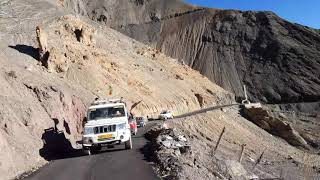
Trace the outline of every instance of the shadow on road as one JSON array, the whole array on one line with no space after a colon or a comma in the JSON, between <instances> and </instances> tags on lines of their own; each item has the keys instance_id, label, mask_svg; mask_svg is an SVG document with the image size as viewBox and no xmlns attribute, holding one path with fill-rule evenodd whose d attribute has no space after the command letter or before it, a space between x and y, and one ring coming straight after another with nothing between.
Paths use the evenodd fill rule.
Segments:
<instances>
[{"instance_id":1,"label":"shadow on road","mask_svg":"<svg viewBox=\"0 0 320 180\"><path fill-rule=\"evenodd\" d=\"M70 158L74 157L78 157L83 155L82 150L74 149L71 144L69 140L66 137L63 131L59 131L56 125L60 122L56 119L53 119L55 126L44 130L44 133L43 133L41 138L44 144L42 148L39 151L40 156L49 161L51 160L60 159ZM66 123L65 120L64 123Z\"/></svg>"},{"instance_id":2,"label":"shadow on road","mask_svg":"<svg viewBox=\"0 0 320 180\"><path fill-rule=\"evenodd\" d=\"M9 47L14 49L20 52L21 53L26 54L37 60L39 59L39 55L38 51L39 52L38 48L35 48L31 46L18 44L18 45L13 46L9 46Z\"/></svg>"},{"instance_id":3,"label":"shadow on road","mask_svg":"<svg viewBox=\"0 0 320 180\"><path fill-rule=\"evenodd\" d=\"M39 151L40 156L49 161L51 160L60 159L82 156L83 154L81 150L75 149L72 146L70 142L65 136L64 132L58 131L56 131L54 127L47 129L45 129L43 134L42 135L42 139L44 143L43 147Z\"/></svg>"},{"instance_id":4,"label":"shadow on road","mask_svg":"<svg viewBox=\"0 0 320 180\"><path fill-rule=\"evenodd\" d=\"M154 152L160 147L157 147L156 143L154 143L156 135L150 131L149 130L151 129L147 129L143 136L146 140L146 142L144 146L139 149L141 154L143 154L144 158L143 160L144 160L150 163L150 162L154 163L158 161L156 154ZM150 126L150 128L154 126L154 124Z\"/></svg>"},{"instance_id":5,"label":"shadow on road","mask_svg":"<svg viewBox=\"0 0 320 180\"><path fill-rule=\"evenodd\" d=\"M157 162L157 159L155 154L154 153L154 144L148 141L141 149L140 147L140 153L142 153L144 157L143 161L144 160L148 162L153 162L151 163Z\"/></svg>"},{"instance_id":6,"label":"shadow on road","mask_svg":"<svg viewBox=\"0 0 320 180\"><path fill-rule=\"evenodd\" d=\"M108 153L112 152L125 151L124 146L120 145L118 145L114 147L104 147L103 149L96 152L93 154L99 154L106 153L110 152Z\"/></svg>"}]
</instances>

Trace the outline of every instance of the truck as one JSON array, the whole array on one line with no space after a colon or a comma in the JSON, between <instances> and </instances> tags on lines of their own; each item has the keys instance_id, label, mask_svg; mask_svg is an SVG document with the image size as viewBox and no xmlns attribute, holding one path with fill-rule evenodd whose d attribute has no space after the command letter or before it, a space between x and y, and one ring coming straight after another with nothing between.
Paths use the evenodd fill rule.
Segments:
<instances>
[{"instance_id":1,"label":"truck","mask_svg":"<svg viewBox=\"0 0 320 180\"><path fill-rule=\"evenodd\" d=\"M128 121L129 115L126 105L127 104L121 100L123 99L116 99L108 100L110 99L102 100L96 99L90 106L88 109L86 121L84 126L84 130L82 140L82 144L84 152L89 155L100 150L104 146L111 146L124 144L124 149L132 149L132 142L130 126Z\"/></svg>"}]
</instances>

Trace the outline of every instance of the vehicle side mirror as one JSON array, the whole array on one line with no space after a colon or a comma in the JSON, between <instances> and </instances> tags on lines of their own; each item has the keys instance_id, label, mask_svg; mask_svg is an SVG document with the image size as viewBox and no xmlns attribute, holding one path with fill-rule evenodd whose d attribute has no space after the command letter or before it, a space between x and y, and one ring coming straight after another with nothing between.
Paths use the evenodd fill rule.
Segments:
<instances>
[{"instance_id":1,"label":"vehicle side mirror","mask_svg":"<svg viewBox=\"0 0 320 180\"><path fill-rule=\"evenodd\" d=\"M87 122L88 121L87 117L84 117L83 120L83 127Z\"/></svg>"}]
</instances>

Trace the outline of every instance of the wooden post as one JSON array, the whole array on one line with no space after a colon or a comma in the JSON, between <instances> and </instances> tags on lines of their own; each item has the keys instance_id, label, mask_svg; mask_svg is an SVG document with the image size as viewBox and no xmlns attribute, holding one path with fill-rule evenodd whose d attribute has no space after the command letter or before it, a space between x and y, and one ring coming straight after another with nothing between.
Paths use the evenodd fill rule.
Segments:
<instances>
[{"instance_id":1,"label":"wooden post","mask_svg":"<svg viewBox=\"0 0 320 180\"><path fill-rule=\"evenodd\" d=\"M283 176L283 170L282 166L280 170L280 174L279 178L280 180L284 179Z\"/></svg>"},{"instance_id":2,"label":"wooden post","mask_svg":"<svg viewBox=\"0 0 320 180\"><path fill-rule=\"evenodd\" d=\"M215 154L216 151L219 145L223 135L225 131L225 127L224 127L220 135L215 147L214 150L213 154Z\"/></svg>"},{"instance_id":3,"label":"wooden post","mask_svg":"<svg viewBox=\"0 0 320 180\"><path fill-rule=\"evenodd\" d=\"M241 147L241 152L239 158L239 160L237 160L241 163L243 156L246 144L242 144Z\"/></svg>"},{"instance_id":4,"label":"wooden post","mask_svg":"<svg viewBox=\"0 0 320 180\"><path fill-rule=\"evenodd\" d=\"M264 151L263 151L257 160L252 169L253 171L255 169L256 165L258 165L260 162L264 154Z\"/></svg>"}]
</instances>

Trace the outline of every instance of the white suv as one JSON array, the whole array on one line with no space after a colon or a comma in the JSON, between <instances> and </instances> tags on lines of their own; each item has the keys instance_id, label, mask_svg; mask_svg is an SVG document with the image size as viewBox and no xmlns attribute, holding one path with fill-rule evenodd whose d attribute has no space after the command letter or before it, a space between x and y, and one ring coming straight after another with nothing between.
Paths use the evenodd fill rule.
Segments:
<instances>
[{"instance_id":1,"label":"white suv","mask_svg":"<svg viewBox=\"0 0 320 180\"><path fill-rule=\"evenodd\" d=\"M82 141L83 143L83 148L86 153L90 155L91 152L100 150L103 146L119 144L125 144L125 149L132 149L132 143L130 127L128 121L128 114L126 104L120 100L97 100L89 107L87 115L87 121L84 127L84 132Z\"/></svg>"},{"instance_id":2,"label":"white suv","mask_svg":"<svg viewBox=\"0 0 320 180\"><path fill-rule=\"evenodd\" d=\"M163 120L169 119L173 119L173 115L171 111L162 111L159 116L159 119L165 119Z\"/></svg>"}]
</instances>

